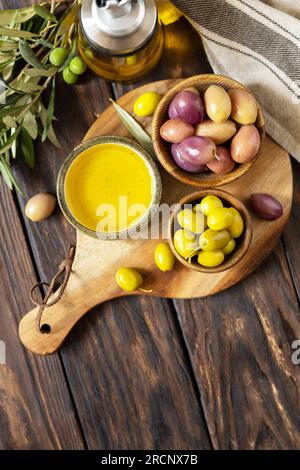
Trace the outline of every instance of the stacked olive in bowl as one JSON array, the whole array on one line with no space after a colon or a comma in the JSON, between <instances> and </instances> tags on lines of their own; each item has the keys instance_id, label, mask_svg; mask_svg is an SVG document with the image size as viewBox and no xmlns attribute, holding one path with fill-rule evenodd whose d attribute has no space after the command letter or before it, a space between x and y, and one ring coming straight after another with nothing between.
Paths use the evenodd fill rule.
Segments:
<instances>
[{"instance_id":1,"label":"stacked olive in bowl","mask_svg":"<svg viewBox=\"0 0 300 470\"><path fill-rule=\"evenodd\" d=\"M218 186L233 181L243 174L250 168L259 152L264 134L264 120L260 109L255 98L246 88L229 78L212 75L204 75L190 78L179 83L166 94L160 103L154 116L152 133L154 145L158 158L166 169L174 176L184 182L196 186Z\"/></svg>"},{"instance_id":2,"label":"stacked olive in bowl","mask_svg":"<svg viewBox=\"0 0 300 470\"><path fill-rule=\"evenodd\" d=\"M202 190L184 197L175 207L169 221L169 246L179 261L187 267L204 273L217 273L231 268L241 261L248 251L252 238L252 220L246 207L239 199L227 192L216 189Z\"/></svg>"}]
</instances>

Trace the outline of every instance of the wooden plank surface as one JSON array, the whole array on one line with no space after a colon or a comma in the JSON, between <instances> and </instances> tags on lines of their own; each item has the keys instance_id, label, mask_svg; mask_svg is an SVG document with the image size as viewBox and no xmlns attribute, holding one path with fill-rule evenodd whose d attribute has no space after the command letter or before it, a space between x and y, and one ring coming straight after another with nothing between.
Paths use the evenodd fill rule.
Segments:
<instances>
[{"instance_id":1,"label":"wooden plank surface","mask_svg":"<svg viewBox=\"0 0 300 470\"><path fill-rule=\"evenodd\" d=\"M0 235L0 286L1 292L0 315L0 339L6 343L6 364L0 366L0 449L80 449L84 447L82 436L58 354L43 360L27 352L17 340L21 309L30 307L29 290L36 279L32 264L28 253L28 249L15 205L12 193L6 188L1 179L0 186L1 226Z\"/></svg>"},{"instance_id":2,"label":"wooden plank surface","mask_svg":"<svg viewBox=\"0 0 300 470\"><path fill-rule=\"evenodd\" d=\"M172 304L166 301L141 299L135 300L121 300L96 308L72 333L61 353L68 380L87 445L90 449L171 448L210 448L210 441L190 366L181 338ZM22 211L27 198L39 191L55 192L56 177L63 159L73 147L79 143L99 112L105 109L111 90L110 85L88 73L75 87L69 87L62 83L57 86L58 93L56 106L58 121L56 128L63 149L57 150L49 144L37 145L37 165L34 171L27 169L23 163L16 168L16 174L24 188L26 196L25 200L18 199ZM45 222L34 224L24 219L39 277L43 280L50 279L56 271L58 265L65 256L68 243L74 242L74 232L58 211Z\"/></svg>"},{"instance_id":3,"label":"wooden plank surface","mask_svg":"<svg viewBox=\"0 0 300 470\"><path fill-rule=\"evenodd\" d=\"M265 263L244 282L229 290L210 298L174 302L180 324L198 385L205 417L214 448L221 449L285 448L292 449L299 449L300 435L300 423L298 418L300 377L298 367L292 364L291 355L291 345L294 340L300 338L300 317L299 308L289 268L290 267L299 298L300 293L299 256L300 232L300 166L296 162L294 166L295 180L295 202L291 219L284 237L289 262L289 266L281 243ZM188 55L183 45L178 55L171 53L175 38L167 43L170 49L165 67L165 57L159 69L159 78L169 78L169 67L173 64L172 70L178 70L178 63L183 64L181 71L184 77L191 64L194 73L207 73L211 71L198 38L191 33ZM115 89L119 96L133 87L126 85L117 85ZM185 43L185 29L189 29L181 18L181 44Z\"/></svg>"}]
</instances>

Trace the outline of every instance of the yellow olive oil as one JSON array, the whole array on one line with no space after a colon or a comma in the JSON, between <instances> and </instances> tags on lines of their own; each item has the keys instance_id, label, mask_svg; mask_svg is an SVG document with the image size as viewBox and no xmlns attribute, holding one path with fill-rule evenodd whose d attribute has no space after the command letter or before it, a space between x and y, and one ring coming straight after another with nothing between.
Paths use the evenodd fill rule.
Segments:
<instances>
[{"instance_id":1,"label":"yellow olive oil","mask_svg":"<svg viewBox=\"0 0 300 470\"><path fill-rule=\"evenodd\" d=\"M118 232L128 229L141 220L151 205L153 197L153 183L150 171L146 163L142 157L127 146L113 143L104 143L88 148L75 158L68 169L65 180L65 198L70 211L79 223L90 230L102 232Z\"/></svg>"}]
</instances>

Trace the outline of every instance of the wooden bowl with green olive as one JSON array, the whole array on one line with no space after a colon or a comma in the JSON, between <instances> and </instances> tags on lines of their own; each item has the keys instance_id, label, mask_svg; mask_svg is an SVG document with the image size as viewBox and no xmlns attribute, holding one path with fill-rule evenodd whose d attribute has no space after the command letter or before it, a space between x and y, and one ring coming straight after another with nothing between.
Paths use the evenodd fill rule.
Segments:
<instances>
[{"instance_id":1,"label":"wooden bowl with green olive","mask_svg":"<svg viewBox=\"0 0 300 470\"><path fill-rule=\"evenodd\" d=\"M209 188L204 190L200 190L181 199L175 207L170 216L168 228L168 237L170 248L178 260L189 269L204 273L219 273L227 270L237 265L247 253L251 243L253 232L253 226L251 217L247 208L241 201L231 194L222 190ZM236 230L234 217L225 226L219 228L215 225L217 221L214 214L224 211L227 218L231 210L233 215L238 218L237 222L241 226ZM184 236L188 236L188 247L182 247L182 240L178 239L177 235L181 236L184 231ZM209 267L204 259L204 265L199 264L199 256L208 258ZM210 256L222 258L211 263ZM188 217L193 211L194 215L192 222ZM233 247L227 250L231 242ZM214 243L213 249L208 245ZM200 219L196 221L196 215ZM213 239L209 239L212 234Z\"/></svg>"}]
</instances>

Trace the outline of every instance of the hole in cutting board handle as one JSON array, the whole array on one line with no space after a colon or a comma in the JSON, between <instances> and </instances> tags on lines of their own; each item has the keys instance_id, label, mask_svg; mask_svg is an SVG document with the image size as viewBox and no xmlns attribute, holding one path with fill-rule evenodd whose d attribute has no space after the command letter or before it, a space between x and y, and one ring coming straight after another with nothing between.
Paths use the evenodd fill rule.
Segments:
<instances>
[{"instance_id":1,"label":"hole in cutting board handle","mask_svg":"<svg viewBox=\"0 0 300 470\"><path fill-rule=\"evenodd\" d=\"M51 326L48 324L43 324L42 326L41 324L40 330L42 334L49 334L51 331Z\"/></svg>"}]
</instances>

